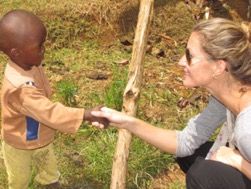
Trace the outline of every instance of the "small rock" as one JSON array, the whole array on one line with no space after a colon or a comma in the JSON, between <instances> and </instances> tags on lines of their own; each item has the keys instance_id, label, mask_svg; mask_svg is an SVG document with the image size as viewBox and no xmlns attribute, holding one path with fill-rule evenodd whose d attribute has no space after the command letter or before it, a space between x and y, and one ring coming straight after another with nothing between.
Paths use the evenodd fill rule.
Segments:
<instances>
[{"instance_id":1,"label":"small rock","mask_svg":"<svg viewBox=\"0 0 251 189\"><path fill-rule=\"evenodd\" d=\"M90 79L97 80L104 80L108 79L108 75L104 73L98 72L92 72L86 75L86 77Z\"/></svg>"}]
</instances>

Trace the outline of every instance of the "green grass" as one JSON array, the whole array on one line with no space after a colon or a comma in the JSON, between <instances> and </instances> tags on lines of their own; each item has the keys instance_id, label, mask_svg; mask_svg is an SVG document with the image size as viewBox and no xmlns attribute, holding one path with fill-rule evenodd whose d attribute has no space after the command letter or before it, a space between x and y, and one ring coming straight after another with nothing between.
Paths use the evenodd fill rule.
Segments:
<instances>
[{"instance_id":1,"label":"green grass","mask_svg":"<svg viewBox=\"0 0 251 189\"><path fill-rule=\"evenodd\" d=\"M147 144L141 140L137 138L134 138L131 145L131 151L129 159L130 165L129 163L128 171L129 175L128 184L128 188L148 188L155 175L159 174L163 169L164 167L167 168L172 162L173 164L173 160L172 156L166 153L161 152L157 149ZM137 170L136 172L134 171Z\"/></svg>"},{"instance_id":2,"label":"green grass","mask_svg":"<svg viewBox=\"0 0 251 189\"><path fill-rule=\"evenodd\" d=\"M60 101L64 104L68 106L75 106L77 105L77 101L76 98L78 90L78 86L72 81L69 79L67 80L63 80L59 81L56 85L56 93L59 101Z\"/></svg>"},{"instance_id":3,"label":"green grass","mask_svg":"<svg viewBox=\"0 0 251 189\"><path fill-rule=\"evenodd\" d=\"M120 70L118 66L114 66L113 69L113 77L112 81L109 86L105 89L104 96L104 104L107 106L117 110L121 110L122 109L123 97L124 90L126 86L127 80L127 70Z\"/></svg>"}]
</instances>

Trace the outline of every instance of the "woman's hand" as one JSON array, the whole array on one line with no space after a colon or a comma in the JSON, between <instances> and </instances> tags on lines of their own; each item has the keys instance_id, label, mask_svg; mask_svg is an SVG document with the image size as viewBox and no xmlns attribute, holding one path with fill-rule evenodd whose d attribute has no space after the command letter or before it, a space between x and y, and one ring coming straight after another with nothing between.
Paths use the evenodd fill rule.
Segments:
<instances>
[{"instance_id":1,"label":"woman's hand","mask_svg":"<svg viewBox=\"0 0 251 189\"><path fill-rule=\"evenodd\" d=\"M241 165L243 160L243 158L239 152L239 151L236 150L225 146L222 146L212 155L211 160L213 160L218 161L231 166L239 170L241 169Z\"/></svg>"},{"instance_id":2,"label":"woman's hand","mask_svg":"<svg viewBox=\"0 0 251 189\"><path fill-rule=\"evenodd\" d=\"M136 118L129 116L123 113L106 107L102 107L100 111L92 111L91 114L96 117L103 118L105 118L111 122L109 123L115 127L119 128L128 129L128 126L132 125L133 122L136 121ZM92 122L92 125L97 127L100 128L104 128L104 126L102 123L98 122Z\"/></svg>"}]
</instances>

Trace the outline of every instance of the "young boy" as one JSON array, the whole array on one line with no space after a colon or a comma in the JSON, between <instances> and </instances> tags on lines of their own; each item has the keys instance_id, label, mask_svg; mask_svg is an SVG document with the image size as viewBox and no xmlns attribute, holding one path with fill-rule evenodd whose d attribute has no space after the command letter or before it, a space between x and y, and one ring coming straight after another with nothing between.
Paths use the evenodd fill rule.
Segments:
<instances>
[{"instance_id":1,"label":"young boy","mask_svg":"<svg viewBox=\"0 0 251 189\"><path fill-rule=\"evenodd\" d=\"M0 50L8 56L10 60L7 65L5 70L1 94L2 126L2 147L6 169L8 175L9 189L27 189L31 173L31 162L35 161L38 169L38 173L35 179L41 184L53 188L58 187L59 173L56 164L56 160L52 148L52 144L56 130L67 133L73 133L77 131L83 120L91 122L100 122L107 126L108 123L106 119L98 119L91 116L91 110L85 110L82 108L76 108L66 107L57 102L55 103L49 100L51 93L48 81L41 66L45 51L44 44L46 37L46 28L40 19L30 12L23 10L13 10L4 15L0 21Z\"/></svg>"}]
</instances>

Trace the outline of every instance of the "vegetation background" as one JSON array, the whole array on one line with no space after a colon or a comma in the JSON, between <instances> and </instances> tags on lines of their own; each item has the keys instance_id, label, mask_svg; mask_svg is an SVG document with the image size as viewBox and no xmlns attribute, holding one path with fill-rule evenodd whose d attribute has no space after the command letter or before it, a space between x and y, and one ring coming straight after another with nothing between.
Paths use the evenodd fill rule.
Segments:
<instances>
[{"instance_id":1,"label":"vegetation background","mask_svg":"<svg viewBox=\"0 0 251 189\"><path fill-rule=\"evenodd\" d=\"M48 35L46 43L46 54L44 62L44 67L49 78L54 92L53 100L61 102L66 105L76 107L91 107L101 104L121 110L123 90L127 82L127 70L131 55L132 46L139 8L139 0L43 0L0 0L0 16L13 9L24 9L32 11L43 20L48 30ZM181 129L185 126L188 119L200 111L207 101L207 94L203 91L196 89L185 89L182 85L182 70L177 66L177 62L184 52L187 40L193 26L203 14L203 9L199 9L194 3L187 0L155 0L154 7L154 15L149 36L147 51L144 64L144 74L141 95L138 105L137 117L142 119L158 127L173 129ZM58 133L55 142L55 149L58 159L58 163L61 174L62 189L105 189L109 188L111 176L112 161L117 139L117 130L113 128L101 131L83 124L77 134L73 135ZM130 150L130 155L128 163L127 189L185 189L183 173L178 169L173 156L162 152L137 138L133 138ZM224 2L212 0L206 2L211 8L211 15L225 17L238 21L246 20L247 1L243 0L237 1L229 0ZM7 178L2 158L0 158L0 189L7 189ZM2 78L7 56L0 54L0 70ZM44 188L31 180L29 189L37 189ZM36 170L32 171L34 178Z\"/></svg>"}]
</instances>

